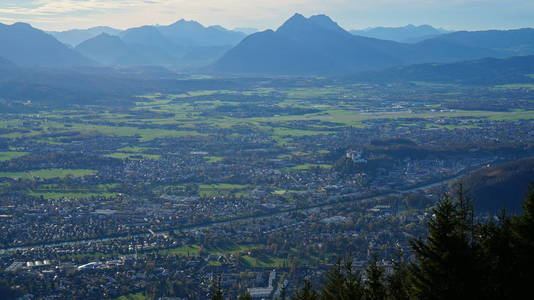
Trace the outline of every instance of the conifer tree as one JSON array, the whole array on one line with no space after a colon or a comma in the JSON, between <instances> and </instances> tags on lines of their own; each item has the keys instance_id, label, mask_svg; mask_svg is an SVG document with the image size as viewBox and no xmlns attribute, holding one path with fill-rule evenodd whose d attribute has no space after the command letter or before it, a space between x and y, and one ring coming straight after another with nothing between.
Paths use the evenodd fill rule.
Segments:
<instances>
[{"instance_id":1,"label":"conifer tree","mask_svg":"<svg viewBox=\"0 0 534 300\"><path fill-rule=\"evenodd\" d=\"M416 297L423 299L475 299L480 295L481 289L479 278L477 253L472 234L472 222L470 209L462 193L456 203L446 196L433 211L432 217L428 223L428 236L426 240L418 239L411 243L417 262L412 265L411 272L413 276L413 289Z\"/></svg>"},{"instance_id":2,"label":"conifer tree","mask_svg":"<svg viewBox=\"0 0 534 300\"><path fill-rule=\"evenodd\" d=\"M292 299L295 300L318 300L318 296L317 292L313 289L310 281L306 280L305 280L303 288L299 291L296 294Z\"/></svg>"},{"instance_id":3,"label":"conifer tree","mask_svg":"<svg viewBox=\"0 0 534 300\"><path fill-rule=\"evenodd\" d=\"M341 262L339 260L335 268L328 271L326 275L326 282L323 287L321 291L321 300L334 300L341 299L342 290L345 283L345 277L342 270Z\"/></svg>"},{"instance_id":4,"label":"conifer tree","mask_svg":"<svg viewBox=\"0 0 534 300\"><path fill-rule=\"evenodd\" d=\"M478 231L480 238L480 252L483 269L480 275L483 278L484 284L483 290L485 299L514 299L514 290L516 290L517 274L514 270L517 266L516 256L513 249L513 238L511 220L503 214L496 223L492 221L486 224L481 225Z\"/></svg>"},{"instance_id":5,"label":"conifer tree","mask_svg":"<svg viewBox=\"0 0 534 300\"><path fill-rule=\"evenodd\" d=\"M534 196L534 184L532 184L523 204L523 211L522 215L516 217L512 220L512 224L515 261L517 262L517 266L514 269L516 276L515 280L516 284L515 291L518 293L531 293L529 288L534 280Z\"/></svg>"},{"instance_id":6,"label":"conifer tree","mask_svg":"<svg viewBox=\"0 0 534 300\"><path fill-rule=\"evenodd\" d=\"M386 300L386 288L384 284L385 269L379 265L378 260L376 256L374 256L371 262L368 266L366 270L367 279L365 283L365 300Z\"/></svg>"},{"instance_id":7,"label":"conifer tree","mask_svg":"<svg viewBox=\"0 0 534 300\"><path fill-rule=\"evenodd\" d=\"M343 299L347 299L355 300L364 299L364 291L365 291L360 275L356 272L354 272L352 264L352 259L348 259L345 265L345 282L343 288L343 295L342 293Z\"/></svg>"},{"instance_id":8,"label":"conifer tree","mask_svg":"<svg viewBox=\"0 0 534 300\"><path fill-rule=\"evenodd\" d=\"M219 276L215 284L213 285L211 294L212 294L211 300L224 300L224 294L221 288L221 277Z\"/></svg>"},{"instance_id":9,"label":"conifer tree","mask_svg":"<svg viewBox=\"0 0 534 300\"><path fill-rule=\"evenodd\" d=\"M248 291L246 292L242 295L238 297L238 300L252 300L252 298L249 292Z\"/></svg>"},{"instance_id":10,"label":"conifer tree","mask_svg":"<svg viewBox=\"0 0 534 300\"><path fill-rule=\"evenodd\" d=\"M393 272L386 277L387 287L387 299L394 300L410 300L409 289L410 284L409 280L410 276L409 270L406 263L402 259L400 253L399 253L396 258L393 262Z\"/></svg>"}]
</instances>

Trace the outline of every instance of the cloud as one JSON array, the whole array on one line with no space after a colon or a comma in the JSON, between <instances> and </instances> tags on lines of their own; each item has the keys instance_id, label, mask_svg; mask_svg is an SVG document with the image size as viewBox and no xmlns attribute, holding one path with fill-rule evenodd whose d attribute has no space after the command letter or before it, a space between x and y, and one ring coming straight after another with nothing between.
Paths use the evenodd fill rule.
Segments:
<instances>
[{"instance_id":1,"label":"cloud","mask_svg":"<svg viewBox=\"0 0 534 300\"><path fill-rule=\"evenodd\" d=\"M26 16L35 16L58 15L71 13L104 11L112 9L133 8L139 8L144 5L157 4L155 1L132 0L107 1L103 0L34 0L23 6L15 5L14 4L8 5L4 8L0 4L0 13L6 14Z\"/></svg>"},{"instance_id":2,"label":"cloud","mask_svg":"<svg viewBox=\"0 0 534 300\"><path fill-rule=\"evenodd\" d=\"M428 23L437 25L462 26L469 28L495 26L533 26L527 15L534 15L534 1L530 0L389 0L0 0L0 22L25 21L48 29L55 28L87 27L97 25L107 25L123 28L148 24L165 24L173 22L180 18L193 19L208 25L221 24L229 27L240 26L268 28L276 27L296 11L307 15L322 13L330 15L346 27L353 28L381 25L400 25L410 23Z\"/></svg>"}]
</instances>

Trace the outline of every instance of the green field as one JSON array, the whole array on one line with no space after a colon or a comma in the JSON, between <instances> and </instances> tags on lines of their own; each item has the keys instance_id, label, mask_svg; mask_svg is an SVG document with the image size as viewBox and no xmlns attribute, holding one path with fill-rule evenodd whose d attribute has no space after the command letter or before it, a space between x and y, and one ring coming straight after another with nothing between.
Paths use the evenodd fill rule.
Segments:
<instances>
[{"instance_id":1,"label":"green field","mask_svg":"<svg viewBox=\"0 0 534 300\"><path fill-rule=\"evenodd\" d=\"M288 168L288 170L308 170L314 168L321 168L328 169L332 167L331 165L323 164L313 164L307 163L309 164L303 164L295 166Z\"/></svg>"},{"instance_id":2,"label":"green field","mask_svg":"<svg viewBox=\"0 0 534 300\"><path fill-rule=\"evenodd\" d=\"M0 152L0 161L6 161L20 157L27 155L29 153L23 152Z\"/></svg>"}]
</instances>

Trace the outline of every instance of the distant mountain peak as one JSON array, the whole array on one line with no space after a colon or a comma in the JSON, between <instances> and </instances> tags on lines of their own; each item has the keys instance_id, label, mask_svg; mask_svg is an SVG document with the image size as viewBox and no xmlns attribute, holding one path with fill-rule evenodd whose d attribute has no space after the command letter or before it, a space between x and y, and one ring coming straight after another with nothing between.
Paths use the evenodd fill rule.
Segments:
<instances>
[{"instance_id":1,"label":"distant mountain peak","mask_svg":"<svg viewBox=\"0 0 534 300\"><path fill-rule=\"evenodd\" d=\"M283 23L278 29L278 31L282 31L295 27L300 27L307 23L308 23L309 20L301 14L297 13L295 13L295 14Z\"/></svg>"},{"instance_id":2,"label":"distant mountain peak","mask_svg":"<svg viewBox=\"0 0 534 300\"><path fill-rule=\"evenodd\" d=\"M309 18L310 20L315 21L321 21L330 22L336 24L330 17L324 14L320 14L318 15L314 15Z\"/></svg>"},{"instance_id":3,"label":"distant mountain peak","mask_svg":"<svg viewBox=\"0 0 534 300\"><path fill-rule=\"evenodd\" d=\"M289 20L296 20L301 19L305 19L307 18L303 15L299 13L295 13L293 16L288 19Z\"/></svg>"},{"instance_id":4,"label":"distant mountain peak","mask_svg":"<svg viewBox=\"0 0 534 300\"><path fill-rule=\"evenodd\" d=\"M205 28L203 25L196 21L192 20L187 20L182 18L176 22L168 26L169 27L179 28L196 29L201 29Z\"/></svg>"},{"instance_id":5,"label":"distant mountain peak","mask_svg":"<svg viewBox=\"0 0 534 300\"><path fill-rule=\"evenodd\" d=\"M12 27L23 28L33 28L30 24L22 22L17 22L12 25Z\"/></svg>"},{"instance_id":6,"label":"distant mountain peak","mask_svg":"<svg viewBox=\"0 0 534 300\"><path fill-rule=\"evenodd\" d=\"M114 39L118 39L118 37L107 33L105 32L103 32L99 34L95 37L92 39L108 39L112 38Z\"/></svg>"},{"instance_id":7,"label":"distant mountain peak","mask_svg":"<svg viewBox=\"0 0 534 300\"><path fill-rule=\"evenodd\" d=\"M208 27L209 29L213 29L221 31L226 31L227 29L219 25L213 25Z\"/></svg>"},{"instance_id":8,"label":"distant mountain peak","mask_svg":"<svg viewBox=\"0 0 534 300\"><path fill-rule=\"evenodd\" d=\"M78 66L90 66L96 63L84 57L77 52L61 43L52 36L40 30L33 27L29 24L20 22L9 26L0 26L0 40L3 44L0 48L0 56L16 64L24 67L28 66L33 67L49 67L60 68Z\"/></svg>"},{"instance_id":9,"label":"distant mountain peak","mask_svg":"<svg viewBox=\"0 0 534 300\"><path fill-rule=\"evenodd\" d=\"M304 30L311 31L323 29L339 33L344 33L344 34L348 33L329 17L325 15L315 15L307 18L300 14L296 13L283 24L277 31L283 33L292 33L302 31Z\"/></svg>"},{"instance_id":10,"label":"distant mountain peak","mask_svg":"<svg viewBox=\"0 0 534 300\"><path fill-rule=\"evenodd\" d=\"M343 28L339 26L339 24L332 20L329 16L321 14L322 15L315 15L309 18L309 20L315 24L320 26L323 28L331 30L345 33L346 32Z\"/></svg>"}]
</instances>

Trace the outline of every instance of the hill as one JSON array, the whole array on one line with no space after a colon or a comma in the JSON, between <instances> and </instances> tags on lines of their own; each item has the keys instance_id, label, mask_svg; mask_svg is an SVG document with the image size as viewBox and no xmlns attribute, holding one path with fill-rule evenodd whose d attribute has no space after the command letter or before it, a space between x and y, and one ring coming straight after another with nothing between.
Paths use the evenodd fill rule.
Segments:
<instances>
[{"instance_id":1,"label":"hill","mask_svg":"<svg viewBox=\"0 0 534 300\"><path fill-rule=\"evenodd\" d=\"M173 43L163 36L156 26L142 26L144 27L132 28L121 33L120 37L127 46L141 56L145 58L145 61L141 62L137 62L137 64L164 65L174 65L185 53L185 49Z\"/></svg>"},{"instance_id":2,"label":"hill","mask_svg":"<svg viewBox=\"0 0 534 300\"><path fill-rule=\"evenodd\" d=\"M102 26L95 27L86 29L76 29L64 31L55 31L47 32L63 43L74 47L85 41L93 38L103 33L111 35L118 35L121 31L110 27Z\"/></svg>"},{"instance_id":3,"label":"hill","mask_svg":"<svg viewBox=\"0 0 534 300\"><path fill-rule=\"evenodd\" d=\"M139 64L141 65L146 61L142 56L138 55L132 50L118 37L103 33L78 45L75 49L87 57L92 59L104 65L135 65Z\"/></svg>"},{"instance_id":4,"label":"hill","mask_svg":"<svg viewBox=\"0 0 534 300\"><path fill-rule=\"evenodd\" d=\"M325 75L381 69L398 65L429 62L449 62L505 55L494 50L456 43L446 40L429 39L415 44L407 44L353 35L342 28L328 17L323 15L306 18L301 15L296 14L275 31L270 30L250 35L239 44L228 52L218 61L214 64L213 69L218 72L233 73L281 74L290 75Z\"/></svg>"},{"instance_id":5,"label":"hill","mask_svg":"<svg viewBox=\"0 0 534 300\"><path fill-rule=\"evenodd\" d=\"M380 71L364 72L349 78L355 81L388 82L396 81L398 82L407 81L419 81L449 83L457 83L483 85L488 85L514 83L529 83L534 82L531 74L534 74L534 56L520 56L505 59L487 58L478 60L466 61L444 64L421 64L395 67Z\"/></svg>"},{"instance_id":6,"label":"hill","mask_svg":"<svg viewBox=\"0 0 534 300\"><path fill-rule=\"evenodd\" d=\"M12 25L0 24L0 56L20 66L34 66L63 68L68 67L94 65L95 63L58 41L52 36L25 23L16 23Z\"/></svg>"},{"instance_id":7,"label":"hill","mask_svg":"<svg viewBox=\"0 0 534 300\"><path fill-rule=\"evenodd\" d=\"M378 39L409 43L419 42L423 40L431 38L447 33L447 31L440 29L435 28L429 25L422 25L418 26L410 25L400 27L378 27L370 28L362 30L351 30L350 32L355 35L369 37Z\"/></svg>"},{"instance_id":8,"label":"hill","mask_svg":"<svg viewBox=\"0 0 534 300\"><path fill-rule=\"evenodd\" d=\"M501 209L505 209L510 213L516 214L520 212L522 203L530 183L534 182L534 157L493 166L487 166L480 169L461 179L462 182L467 193L475 199L475 209L481 212L498 213Z\"/></svg>"}]
</instances>

